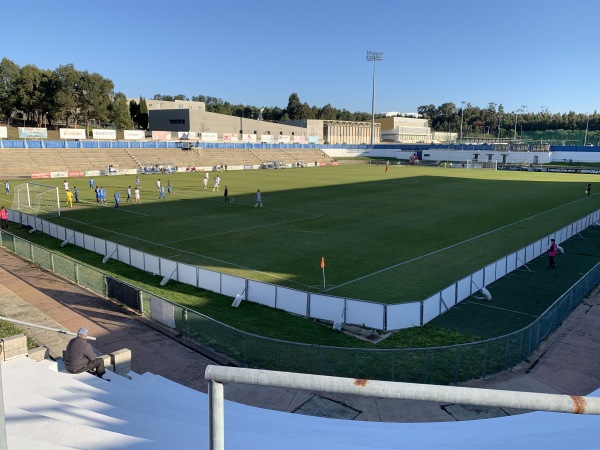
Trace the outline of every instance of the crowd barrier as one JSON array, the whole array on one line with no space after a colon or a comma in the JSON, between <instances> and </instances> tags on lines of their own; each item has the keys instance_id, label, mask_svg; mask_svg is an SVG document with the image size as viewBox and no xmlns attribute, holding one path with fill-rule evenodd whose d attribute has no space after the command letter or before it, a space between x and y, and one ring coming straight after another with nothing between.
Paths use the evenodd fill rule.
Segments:
<instances>
[{"instance_id":1,"label":"crowd barrier","mask_svg":"<svg viewBox=\"0 0 600 450\"><path fill-rule=\"evenodd\" d=\"M482 377L507 369L521 362L535 351L543 340L558 327L576 306L590 293L600 280L600 263L585 274L529 326L510 334L482 341L443 347L404 349L379 349L345 348L289 342L260 336L238 330L145 290L111 278L99 270L20 238L5 230L0 230L0 245L45 269L102 295L109 296L119 291L130 299L126 304L150 319L159 322L229 358L240 366L282 371L379 380L437 384L449 384ZM114 281L126 287L109 292Z\"/></svg>"},{"instance_id":2,"label":"crowd barrier","mask_svg":"<svg viewBox=\"0 0 600 450\"><path fill-rule=\"evenodd\" d=\"M19 211L8 210L9 220L32 228L62 241L105 256L105 261L111 258L144 271L165 277L165 282L170 279L235 298L239 296L244 300L253 302L309 318L341 323L352 324L385 331L390 331L424 325L503 276L526 264L543 253L553 237L558 245L588 227L600 219L600 209L594 212L474 272L424 300L389 305L371 301L313 293L225 274L146 253L127 246L76 231Z\"/></svg>"}]
</instances>

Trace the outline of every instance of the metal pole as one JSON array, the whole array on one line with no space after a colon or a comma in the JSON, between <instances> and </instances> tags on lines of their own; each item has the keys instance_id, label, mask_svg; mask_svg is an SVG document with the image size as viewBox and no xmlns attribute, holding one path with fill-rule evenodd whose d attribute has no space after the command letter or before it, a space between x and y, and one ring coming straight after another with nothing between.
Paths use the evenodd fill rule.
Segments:
<instances>
[{"instance_id":1,"label":"metal pole","mask_svg":"<svg viewBox=\"0 0 600 450\"><path fill-rule=\"evenodd\" d=\"M71 332L64 330L57 329L44 326L30 323L18 320L0 316L0 320L23 325L55 332L68 335L77 336L77 333ZM87 336L87 340L96 340L96 338L91 336Z\"/></svg>"},{"instance_id":2,"label":"metal pole","mask_svg":"<svg viewBox=\"0 0 600 450\"><path fill-rule=\"evenodd\" d=\"M588 129L589 121L589 113L587 116L586 127L584 141L584 146L588 145L587 144Z\"/></svg>"},{"instance_id":3,"label":"metal pole","mask_svg":"<svg viewBox=\"0 0 600 450\"><path fill-rule=\"evenodd\" d=\"M463 141L463 124L464 110L464 106L465 102L463 100L461 103L461 114L460 133L460 142L462 145Z\"/></svg>"},{"instance_id":4,"label":"metal pole","mask_svg":"<svg viewBox=\"0 0 600 450\"><path fill-rule=\"evenodd\" d=\"M374 144L374 131L375 127L374 122L374 106L375 92L376 62L383 60L383 52L379 52L367 51L366 61L373 61L373 71L372 94L372 110L371 133L371 148Z\"/></svg>"},{"instance_id":5,"label":"metal pole","mask_svg":"<svg viewBox=\"0 0 600 450\"><path fill-rule=\"evenodd\" d=\"M209 385L209 450L224 450L224 393L223 384L214 380L210 380Z\"/></svg>"},{"instance_id":6,"label":"metal pole","mask_svg":"<svg viewBox=\"0 0 600 450\"><path fill-rule=\"evenodd\" d=\"M448 386L433 385L335 377L316 375L208 365L204 374L207 380L217 380L221 383L232 383L290 388L333 393L397 399L492 406L507 408L592 415L600 415L600 398L586 396L564 395ZM220 409L214 413L223 413ZM212 420L223 420L216 418Z\"/></svg>"}]
</instances>

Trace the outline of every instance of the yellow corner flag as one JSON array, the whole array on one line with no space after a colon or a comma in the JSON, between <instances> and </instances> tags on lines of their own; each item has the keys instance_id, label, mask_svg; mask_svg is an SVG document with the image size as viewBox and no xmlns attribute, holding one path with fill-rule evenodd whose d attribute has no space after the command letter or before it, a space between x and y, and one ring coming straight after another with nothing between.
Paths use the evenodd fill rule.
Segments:
<instances>
[{"instance_id":1,"label":"yellow corner flag","mask_svg":"<svg viewBox=\"0 0 600 450\"><path fill-rule=\"evenodd\" d=\"M324 256L323 258L322 256L321 265L322 270L325 266Z\"/></svg>"}]
</instances>

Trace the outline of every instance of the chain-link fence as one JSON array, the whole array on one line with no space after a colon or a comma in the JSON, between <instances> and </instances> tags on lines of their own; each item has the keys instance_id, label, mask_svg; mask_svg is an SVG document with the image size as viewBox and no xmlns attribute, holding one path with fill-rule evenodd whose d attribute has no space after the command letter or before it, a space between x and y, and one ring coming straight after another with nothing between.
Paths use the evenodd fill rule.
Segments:
<instances>
[{"instance_id":1,"label":"chain-link fence","mask_svg":"<svg viewBox=\"0 0 600 450\"><path fill-rule=\"evenodd\" d=\"M483 377L509 368L521 362L537 349L541 342L560 325L571 312L594 288L600 280L600 262L587 273L553 304L534 322L522 330L503 336L479 342L440 347L409 349L368 349L346 348L296 343L263 337L240 331L180 305L133 286L140 294L140 313L149 318L163 322L162 318L153 317L152 302L162 302L167 305L172 316L169 320L178 332L245 367L365 379L436 384L449 384ZM105 296L107 275L97 269L29 242L2 230L0 234L0 242L2 246L52 272L99 294Z\"/></svg>"}]
</instances>

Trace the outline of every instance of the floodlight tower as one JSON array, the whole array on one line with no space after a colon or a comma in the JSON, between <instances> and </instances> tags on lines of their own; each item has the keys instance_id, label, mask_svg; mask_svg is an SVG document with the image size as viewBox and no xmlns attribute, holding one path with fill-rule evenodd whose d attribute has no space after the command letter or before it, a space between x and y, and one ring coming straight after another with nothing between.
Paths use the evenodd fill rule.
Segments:
<instances>
[{"instance_id":1,"label":"floodlight tower","mask_svg":"<svg viewBox=\"0 0 600 450\"><path fill-rule=\"evenodd\" d=\"M373 61L373 74L372 97L372 112L371 135L371 148L374 144L374 108L375 88L375 84L376 62L383 60L383 52L379 52L367 51L366 60L369 61Z\"/></svg>"}]
</instances>

